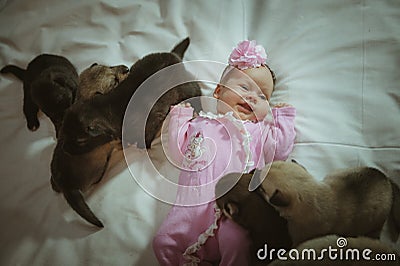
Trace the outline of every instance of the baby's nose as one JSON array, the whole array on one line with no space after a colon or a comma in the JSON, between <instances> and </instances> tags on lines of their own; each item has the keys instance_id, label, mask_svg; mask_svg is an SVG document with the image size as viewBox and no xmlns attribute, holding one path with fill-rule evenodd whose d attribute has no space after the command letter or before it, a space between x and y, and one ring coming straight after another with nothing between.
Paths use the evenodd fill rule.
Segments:
<instances>
[{"instance_id":1,"label":"baby's nose","mask_svg":"<svg viewBox=\"0 0 400 266\"><path fill-rule=\"evenodd\" d=\"M245 96L245 100L250 102L252 103L256 103L257 101L257 97L251 93L249 93Z\"/></svg>"}]
</instances>

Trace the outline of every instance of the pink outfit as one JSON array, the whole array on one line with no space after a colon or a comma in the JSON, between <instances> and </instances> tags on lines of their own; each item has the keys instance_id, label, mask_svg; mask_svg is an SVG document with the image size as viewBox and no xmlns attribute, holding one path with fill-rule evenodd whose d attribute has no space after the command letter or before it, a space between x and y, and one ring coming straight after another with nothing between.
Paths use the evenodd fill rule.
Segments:
<instances>
[{"instance_id":1,"label":"pink outfit","mask_svg":"<svg viewBox=\"0 0 400 266\"><path fill-rule=\"evenodd\" d=\"M272 113L274 120L255 122L237 120L232 114L218 115L200 113L199 117L193 118L193 108L175 106L170 111L169 136L167 155L182 169L178 180L181 186L178 190L175 204L164 221L153 241L153 248L160 265L212 265L217 263L221 265L248 265L250 241L245 230L230 220L220 215L220 211L215 207L215 185L222 176L235 172L240 173L249 172L255 168L261 168L274 160L285 160L292 150L295 136L294 121L296 111L294 107L273 108Z\"/></svg>"}]
</instances>

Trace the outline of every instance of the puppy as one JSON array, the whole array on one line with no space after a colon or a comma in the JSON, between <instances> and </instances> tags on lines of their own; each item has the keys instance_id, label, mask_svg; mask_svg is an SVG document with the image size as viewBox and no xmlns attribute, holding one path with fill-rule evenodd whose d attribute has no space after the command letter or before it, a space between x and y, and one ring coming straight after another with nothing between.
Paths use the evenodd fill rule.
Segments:
<instances>
[{"instance_id":1,"label":"puppy","mask_svg":"<svg viewBox=\"0 0 400 266\"><path fill-rule=\"evenodd\" d=\"M60 132L60 136L51 164L53 190L63 193L67 201L76 212L87 221L99 227L103 227L103 225L86 204L82 193L101 179L103 170L108 167L109 155L116 149L121 148L122 123L125 111L130 98L136 89L146 78L164 67L180 62L189 43L189 39L185 39L173 49L171 53L160 53L147 55L132 66L128 77L113 90L105 94L97 94L87 100L79 101L70 107L66 113ZM149 120L160 121L160 125L155 125L154 131L161 127L161 122L159 118L150 116ZM161 103L169 106L175 103L166 101ZM199 88L196 94L201 94ZM153 116L160 115L156 112Z\"/></svg>"},{"instance_id":2,"label":"puppy","mask_svg":"<svg viewBox=\"0 0 400 266\"><path fill-rule=\"evenodd\" d=\"M392 184L386 176L377 169L365 167L349 169L329 175L321 182L316 181L303 167L293 162L273 162L266 177L258 189L258 193L268 202L276 208L282 217L288 221L288 227L290 235L295 245L312 238L330 234L336 234L349 237L360 236L378 237L384 224L390 213L393 200L393 191Z\"/></svg>"},{"instance_id":3,"label":"puppy","mask_svg":"<svg viewBox=\"0 0 400 266\"><path fill-rule=\"evenodd\" d=\"M78 155L71 155L65 152L62 148L63 144L63 140L59 139L56 146L51 163L51 182L53 190L63 194L69 205L82 217L89 222L99 227L103 227L102 223L94 214L86 203L82 194L101 181L109 165L112 154L117 150L121 150L119 141L112 141L97 147L90 152Z\"/></svg>"},{"instance_id":4,"label":"puppy","mask_svg":"<svg viewBox=\"0 0 400 266\"><path fill-rule=\"evenodd\" d=\"M399 265L400 258L394 249L385 244L379 240L366 237L349 237L344 240L335 235L328 235L308 240L299 245L296 249L299 255L298 260L295 252L288 251L282 257L288 260L280 260L278 259L267 265L274 266L322 265L347 265L352 266L377 265ZM375 255L378 255L381 260L375 260ZM372 252L366 252L363 256L363 251L368 249ZM329 249L331 246L331 257L329 257ZM388 258L386 261L382 260L382 258ZM304 254L304 259L301 258L302 254Z\"/></svg>"},{"instance_id":5,"label":"puppy","mask_svg":"<svg viewBox=\"0 0 400 266\"><path fill-rule=\"evenodd\" d=\"M292 243L288 232L287 223L272 206L265 202L263 198L255 192L249 192L248 187L253 173L248 174L243 174L236 185L224 195L216 200L217 205L222 211L225 216L234 221L243 227L248 230L252 243L251 255L254 264L258 264L256 255L258 250L267 244L269 249L273 249L277 250L281 248L287 249L291 247ZM235 178L236 174L228 174L219 181L216 186L216 195L220 195L227 190L228 190L233 178ZM271 258L267 258L265 262L269 262Z\"/></svg>"},{"instance_id":6,"label":"puppy","mask_svg":"<svg viewBox=\"0 0 400 266\"><path fill-rule=\"evenodd\" d=\"M98 146L115 139L122 140L122 125L126 109L131 98L138 87L149 77L158 71L168 66L181 62L184 54L189 44L189 38L187 38L175 46L170 53L154 53L146 56L135 63L131 68L128 77L117 86L117 88L104 95L95 95L92 99L75 104L66 112L63 124L64 150L71 154L76 154L85 153L93 149ZM133 120L128 122L127 127L129 131L126 138L130 144L136 143L139 148L150 148L152 141L161 128L162 122L165 118L168 112L170 106L178 103L189 98L202 95L198 83L190 83L176 87L161 97L152 108L149 117L145 117L143 113L143 107L138 107L134 109ZM136 125L147 121L145 133L143 129L135 127ZM140 101L146 105L146 98ZM142 141L145 135L146 137L145 141Z\"/></svg>"},{"instance_id":7,"label":"puppy","mask_svg":"<svg viewBox=\"0 0 400 266\"><path fill-rule=\"evenodd\" d=\"M95 63L80 73L79 78L79 86L76 97L76 101L82 100L86 100L92 98L96 94L105 94L107 93L116 87L127 77L129 72L129 67L122 65L112 66L100 65Z\"/></svg>"},{"instance_id":8,"label":"puppy","mask_svg":"<svg viewBox=\"0 0 400 266\"><path fill-rule=\"evenodd\" d=\"M102 223L92 212L83 199L82 193L88 190L95 184L101 181L107 168L110 167L110 158L118 151L122 149L121 145L119 141L111 141L97 147L90 152L74 156L67 153L62 149L63 143L63 138L60 138L57 143L51 164L51 172L55 175L52 175L51 180L52 187L54 191L63 193L71 207L87 220L99 227L103 227ZM111 66L99 65L95 63L80 74L79 79L80 79L76 101L81 101L89 99L97 94L104 94L115 88L120 82L126 78L130 68L122 65L116 66ZM68 176L68 178L63 177Z\"/></svg>"},{"instance_id":9,"label":"puppy","mask_svg":"<svg viewBox=\"0 0 400 266\"><path fill-rule=\"evenodd\" d=\"M27 121L27 126L29 130L34 131L38 129L40 125L38 118L38 113L39 109L49 117L53 123L57 132L61 125L65 110L74 103L79 80L77 72L75 68L69 60L61 56L49 54L41 54L32 60L28 65L26 70L14 65L8 65L1 69L1 73L12 73L23 82L24 99L23 106L23 111Z\"/></svg>"}]
</instances>

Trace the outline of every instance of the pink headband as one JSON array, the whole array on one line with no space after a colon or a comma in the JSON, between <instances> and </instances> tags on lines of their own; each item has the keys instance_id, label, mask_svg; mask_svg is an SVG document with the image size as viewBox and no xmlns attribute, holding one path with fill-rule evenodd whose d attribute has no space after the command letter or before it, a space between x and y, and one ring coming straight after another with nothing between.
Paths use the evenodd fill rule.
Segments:
<instances>
[{"instance_id":1,"label":"pink headband","mask_svg":"<svg viewBox=\"0 0 400 266\"><path fill-rule=\"evenodd\" d=\"M254 68L259 67L266 64L267 55L264 48L260 45L257 45L255 40L249 41L250 40L245 40L239 43L238 43L231 53L228 61L229 65L230 65L239 69L242 70L250 68Z\"/></svg>"}]
</instances>

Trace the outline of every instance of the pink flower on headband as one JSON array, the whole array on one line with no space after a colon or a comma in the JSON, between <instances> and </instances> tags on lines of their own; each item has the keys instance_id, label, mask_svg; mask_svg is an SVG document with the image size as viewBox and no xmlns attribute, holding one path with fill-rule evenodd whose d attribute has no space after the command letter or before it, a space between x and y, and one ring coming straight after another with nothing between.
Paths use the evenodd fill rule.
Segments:
<instances>
[{"instance_id":1,"label":"pink flower on headband","mask_svg":"<svg viewBox=\"0 0 400 266\"><path fill-rule=\"evenodd\" d=\"M235 47L231 53L228 61L229 65L233 66L241 70L258 67L266 63L267 55L264 48L260 45L257 45L255 40L250 41L246 40L241 42Z\"/></svg>"}]
</instances>

